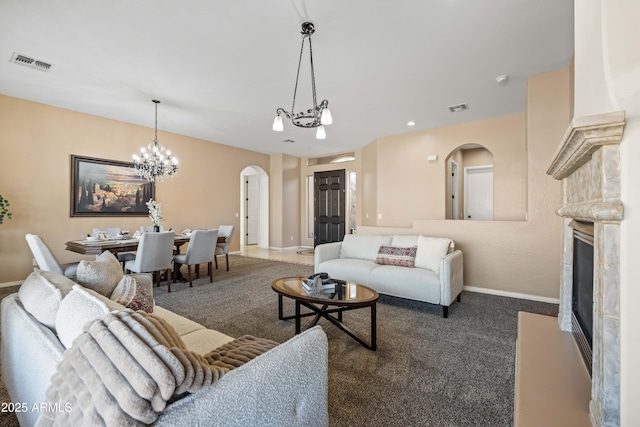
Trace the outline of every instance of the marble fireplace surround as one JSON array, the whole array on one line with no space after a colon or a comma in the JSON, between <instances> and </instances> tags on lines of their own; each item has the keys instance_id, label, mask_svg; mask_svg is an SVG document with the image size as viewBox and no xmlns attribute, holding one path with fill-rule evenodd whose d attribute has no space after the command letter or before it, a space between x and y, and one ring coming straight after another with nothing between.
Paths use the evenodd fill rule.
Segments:
<instances>
[{"instance_id":1,"label":"marble fireplace surround","mask_svg":"<svg viewBox=\"0 0 640 427\"><path fill-rule=\"evenodd\" d=\"M594 278L593 355L591 401L589 405L591 424L596 427L620 426L620 360L619 275L620 223L623 218L623 207L620 197L620 147L625 121L624 111L598 115L574 118L566 132L547 173L556 179L562 181L562 206L555 212L563 218L562 237L563 246L560 291L559 326L562 331L571 331L573 251L573 229L570 225L572 220L594 223Z\"/></svg>"}]
</instances>

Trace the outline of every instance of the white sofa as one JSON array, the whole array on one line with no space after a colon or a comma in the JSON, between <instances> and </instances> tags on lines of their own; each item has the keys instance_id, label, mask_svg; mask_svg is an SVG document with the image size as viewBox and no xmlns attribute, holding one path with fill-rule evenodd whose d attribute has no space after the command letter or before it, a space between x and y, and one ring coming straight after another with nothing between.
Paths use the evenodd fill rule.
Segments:
<instances>
[{"instance_id":1,"label":"white sofa","mask_svg":"<svg viewBox=\"0 0 640 427\"><path fill-rule=\"evenodd\" d=\"M414 235L364 235L358 234L345 236L343 241L316 245L314 257L314 272L326 272L333 278L351 281L373 288L378 293L441 305L443 310L443 317L448 317L448 308L454 300L460 301L460 294L463 288L463 255L461 251L454 248L454 244L450 239L436 238ZM416 248L415 267L381 264L376 262L381 246L396 248Z\"/></svg>"},{"instance_id":2,"label":"white sofa","mask_svg":"<svg viewBox=\"0 0 640 427\"><path fill-rule=\"evenodd\" d=\"M323 329L316 327L296 336L226 374L211 386L168 404L154 425L161 426L190 425L223 426L324 426L328 425L327 382L328 347ZM96 293L72 282L57 273L34 272L22 285L20 291L3 298L1 306L1 336L2 378L13 403L20 403L16 415L22 427L35 425L40 415L38 409L45 401L45 394L53 374L65 351L65 345L82 326L90 316L125 308L107 298L98 298ZM204 354L234 339L155 305L153 313L167 321L179 334L189 350ZM40 275L39 289L23 292L26 283L36 273ZM62 317L60 312L72 309L78 311ZM90 293L96 298L81 302ZM66 324L59 322L66 316ZM66 332L62 335L63 326Z\"/></svg>"}]
</instances>

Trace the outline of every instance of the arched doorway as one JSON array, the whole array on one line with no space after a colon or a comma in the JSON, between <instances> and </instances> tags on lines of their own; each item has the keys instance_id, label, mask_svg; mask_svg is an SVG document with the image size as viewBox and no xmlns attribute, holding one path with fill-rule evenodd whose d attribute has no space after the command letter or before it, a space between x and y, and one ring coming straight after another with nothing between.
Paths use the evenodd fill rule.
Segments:
<instances>
[{"instance_id":1,"label":"arched doorway","mask_svg":"<svg viewBox=\"0 0 640 427\"><path fill-rule=\"evenodd\" d=\"M446 200L445 217L449 219L493 220L493 201L494 197L493 174L494 161L493 153L483 146L476 144L466 144L455 149L446 157L445 164L446 183L445 194Z\"/></svg>"},{"instance_id":2,"label":"arched doorway","mask_svg":"<svg viewBox=\"0 0 640 427\"><path fill-rule=\"evenodd\" d=\"M241 181L240 186L240 245L256 245L262 248L269 249L269 179L267 173L259 166L251 165L242 170L240 176Z\"/></svg>"}]
</instances>

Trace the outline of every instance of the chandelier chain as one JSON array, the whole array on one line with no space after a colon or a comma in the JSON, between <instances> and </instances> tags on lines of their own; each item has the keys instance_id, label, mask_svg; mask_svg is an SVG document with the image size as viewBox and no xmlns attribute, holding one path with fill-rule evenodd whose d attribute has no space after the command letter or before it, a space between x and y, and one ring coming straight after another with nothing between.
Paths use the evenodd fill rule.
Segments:
<instances>
[{"instance_id":1,"label":"chandelier chain","mask_svg":"<svg viewBox=\"0 0 640 427\"><path fill-rule=\"evenodd\" d=\"M292 104L291 113L295 115L295 103L298 85L302 58L304 49L304 41L307 36L304 33L302 36L302 42L300 51L299 60L295 84L294 89Z\"/></svg>"},{"instance_id":2,"label":"chandelier chain","mask_svg":"<svg viewBox=\"0 0 640 427\"><path fill-rule=\"evenodd\" d=\"M311 71L312 92L313 100L313 107L315 111L317 109L316 88L315 77L313 61L312 48L311 39L309 36L310 63Z\"/></svg>"},{"instance_id":3,"label":"chandelier chain","mask_svg":"<svg viewBox=\"0 0 640 427\"><path fill-rule=\"evenodd\" d=\"M157 134L158 124L157 126L158 120L158 107L159 101L154 101L156 100L152 101L155 103L155 138L154 140L156 144L158 139Z\"/></svg>"}]
</instances>

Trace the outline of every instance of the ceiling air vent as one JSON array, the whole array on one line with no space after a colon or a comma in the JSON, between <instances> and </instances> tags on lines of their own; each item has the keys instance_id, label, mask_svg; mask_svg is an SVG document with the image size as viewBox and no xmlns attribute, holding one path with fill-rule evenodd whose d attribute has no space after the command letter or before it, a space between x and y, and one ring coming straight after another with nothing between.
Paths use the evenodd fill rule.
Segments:
<instances>
[{"instance_id":1,"label":"ceiling air vent","mask_svg":"<svg viewBox=\"0 0 640 427\"><path fill-rule=\"evenodd\" d=\"M461 112L467 110L468 110L468 106L466 103L462 103L462 104L453 105L448 107L449 111L454 113L457 112Z\"/></svg>"},{"instance_id":2,"label":"ceiling air vent","mask_svg":"<svg viewBox=\"0 0 640 427\"><path fill-rule=\"evenodd\" d=\"M290 139L285 139L280 142L282 142L286 144L291 144L295 143L295 141Z\"/></svg>"},{"instance_id":3,"label":"ceiling air vent","mask_svg":"<svg viewBox=\"0 0 640 427\"><path fill-rule=\"evenodd\" d=\"M33 69L45 72L48 72L53 66L52 64L39 60L20 54L14 52L10 60L10 62Z\"/></svg>"}]
</instances>

